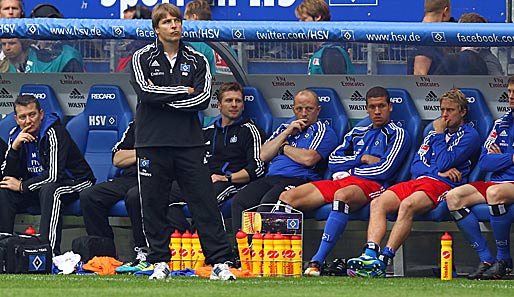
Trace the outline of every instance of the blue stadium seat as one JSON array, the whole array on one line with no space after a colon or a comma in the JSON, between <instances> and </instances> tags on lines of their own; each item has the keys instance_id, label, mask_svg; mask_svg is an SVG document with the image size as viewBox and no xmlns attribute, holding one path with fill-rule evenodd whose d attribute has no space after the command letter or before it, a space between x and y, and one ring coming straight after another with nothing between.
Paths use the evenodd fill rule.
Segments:
<instances>
[{"instance_id":1,"label":"blue stadium seat","mask_svg":"<svg viewBox=\"0 0 514 297\"><path fill-rule=\"evenodd\" d=\"M123 133L133 118L133 114L124 94L120 87L113 85L93 85L90 90L84 111L73 118L69 121L66 127L92 169L94 174L97 179L97 183L106 181L112 166L112 148L117 141L121 138Z\"/></svg>"},{"instance_id":2,"label":"blue stadium seat","mask_svg":"<svg viewBox=\"0 0 514 297\"><path fill-rule=\"evenodd\" d=\"M323 122L327 123L335 131L338 138L338 143L342 143L343 138L345 134L349 131L350 127L349 121L344 108L339 97L334 89L330 88L317 88L311 87L306 89L308 89L315 92L318 96L321 108L319 119Z\"/></svg>"},{"instance_id":3,"label":"blue stadium seat","mask_svg":"<svg viewBox=\"0 0 514 297\"><path fill-rule=\"evenodd\" d=\"M63 113L56 96L53 90L50 86L43 84L24 84L20 90L20 95L31 94L35 96L39 101L40 105L44 112L49 113L56 113L63 123L64 117ZM5 118L0 121L0 136L6 143L8 142L9 132L17 125L14 116L14 111L8 114Z\"/></svg>"},{"instance_id":4,"label":"blue stadium seat","mask_svg":"<svg viewBox=\"0 0 514 297\"><path fill-rule=\"evenodd\" d=\"M272 114L268 106L264 97L261 92L257 88L250 86L246 86L243 88L244 96L244 100L245 108L243 112L243 117L252 119L258 127L262 129L266 134L266 136L270 136L272 132L273 119Z\"/></svg>"}]
</instances>

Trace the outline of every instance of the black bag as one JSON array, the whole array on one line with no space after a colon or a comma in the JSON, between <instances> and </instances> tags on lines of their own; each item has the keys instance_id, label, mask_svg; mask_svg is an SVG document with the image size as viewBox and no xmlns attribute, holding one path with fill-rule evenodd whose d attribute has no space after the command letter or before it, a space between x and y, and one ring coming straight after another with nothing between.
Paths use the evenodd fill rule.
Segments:
<instances>
[{"instance_id":1,"label":"black bag","mask_svg":"<svg viewBox=\"0 0 514 297\"><path fill-rule=\"evenodd\" d=\"M116 258L116 250L114 241L111 238L95 236L81 236L83 237L75 238L72 242L72 251L77 254L81 255L81 262L87 263L91 259L96 256L107 256L111 257Z\"/></svg>"},{"instance_id":2,"label":"black bag","mask_svg":"<svg viewBox=\"0 0 514 297\"><path fill-rule=\"evenodd\" d=\"M52 250L49 244L41 239L39 236L29 235L22 235L0 234L0 273L22 273L49 274L52 270Z\"/></svg>"}]
</instances>

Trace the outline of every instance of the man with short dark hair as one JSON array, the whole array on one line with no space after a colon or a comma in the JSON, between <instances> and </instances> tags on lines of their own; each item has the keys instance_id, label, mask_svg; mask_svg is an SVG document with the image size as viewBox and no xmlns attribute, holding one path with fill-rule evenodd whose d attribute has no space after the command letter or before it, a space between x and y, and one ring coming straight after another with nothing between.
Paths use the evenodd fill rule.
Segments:
<instances>
[{"instance_id":1,"label":"man with short dark hair","mask_svg":"<svg viewBox=\"0 0 514 297\"><path fill-rule=\"evenodd\" d=\"M0 185L0 232L13 233L14 221L17 210L30 205L41 205L40 233L43 240L48 241L55 255L60 255L60 246L62 222L62 215L61 211L63 203L69 202L78 198L78 193L84 189L94 184L95 180L91 169L66 129L61 125L58 117L53 114L45 114L34 95L21 95L14 101L15 117L18 126L11 131L6 158L2 166L3 178Z\"/></svg>"}]
</instances>

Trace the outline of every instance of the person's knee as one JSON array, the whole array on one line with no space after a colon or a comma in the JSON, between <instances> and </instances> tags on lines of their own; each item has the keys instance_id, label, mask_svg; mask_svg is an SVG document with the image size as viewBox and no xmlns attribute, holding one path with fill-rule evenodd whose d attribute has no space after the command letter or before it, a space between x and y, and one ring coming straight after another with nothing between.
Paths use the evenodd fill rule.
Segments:
<instances>
[{"instance_id":1,"label":"person's knee","mask_svg":"<svg viewBox=\"0 0 514 297\"><path fill-rule=\"evenodd\" d=\"M509 197L512 195L512 193L508 193L511 191L505 191L505 190L500 183L499 185L495 185L490 187L486 189L487 200L488 204L500 204L508 202L513 200L513 199ZM508 197L511 199L506 198Z\"/></svg>"},{"instance_id":2,"label":"person's knee","mask_svg":"<svg viewBox=\"0 0 514 297\"><path fill-rule=\"evenodd\" d=\"M290 204L294 202L295 201L294 196L295 198L295 190L293 189L291 190L282 192L279 197L279 200L288 204Z\"/></svg>"},{"instance_id":3,"label":"person's knee","mask_svg":"<svg viewBox=\"0 0 514 297\"><path fill-rule=\"evenodd\" d=\"M448 207L448 208L450 211L457 210L461 208L462 208L461 203L462 196L459 189L457 188L450 190L446 195L446 200Z\"/></svg>"},{"instance_id":4,"label":"person's knee","mask_svg":"<svg viewBox=\"0 0 514 297\"><path fill-rule=\"evenodd\" d=\"M141 202L138 189L131 189L126 193L125 197L125 201L126 207L141 207Z\"/></svg>"}]
</instances>

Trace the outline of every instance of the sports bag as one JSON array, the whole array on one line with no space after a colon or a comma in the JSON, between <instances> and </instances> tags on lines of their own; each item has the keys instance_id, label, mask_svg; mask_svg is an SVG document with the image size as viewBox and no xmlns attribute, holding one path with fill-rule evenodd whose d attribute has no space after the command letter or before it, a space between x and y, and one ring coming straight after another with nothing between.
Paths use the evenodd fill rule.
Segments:
<instances>
[{"instance_id":1,"label":"sports bag","mask_svg":"<svg viewBox=\"0 0 514 297\"><path fill-rule=\"evenodd\" d=\"M6 234L0 234L0 273L19 273L23 274L27 273L32 274L49 274L52 270L52 250L49 244L36 235L28 235Z\"/></svg>"},{"instance_id":2,"label":"sports bag","mask_svg":"<svg viewBox=\"0 0 514 297\"><path fill-rule=\"evenodd\" d=\"M91 259L96 256L107 256L111 257L116 258L116 250L114 241L110 238L97 236L80 236L82 237L75 238L72 242L72 251L77 254L81 255L81 262L86 263Z\"/></svg>"}]
</instances>

